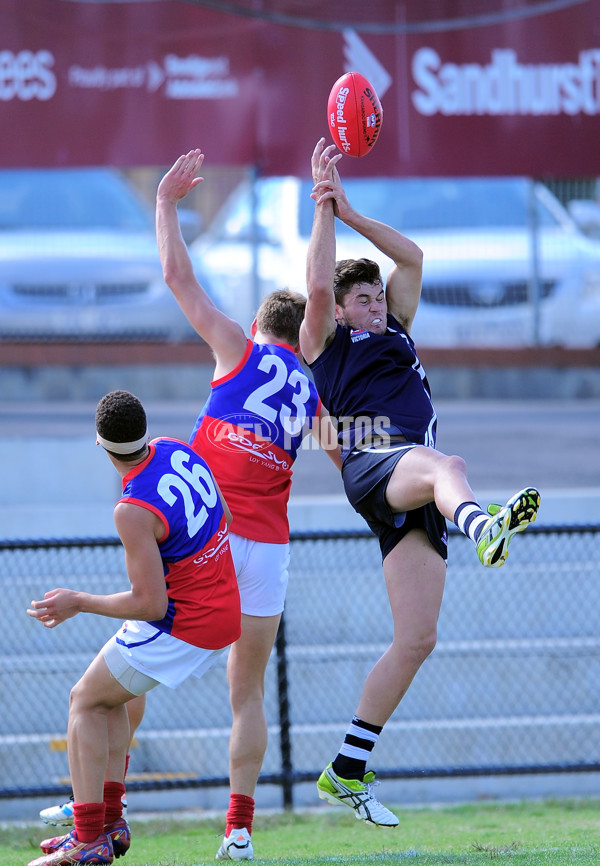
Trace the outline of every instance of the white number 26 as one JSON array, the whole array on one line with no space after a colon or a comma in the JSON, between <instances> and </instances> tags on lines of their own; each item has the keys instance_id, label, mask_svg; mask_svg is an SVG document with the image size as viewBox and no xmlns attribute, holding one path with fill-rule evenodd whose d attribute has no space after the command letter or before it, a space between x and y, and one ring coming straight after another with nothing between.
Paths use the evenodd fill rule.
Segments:
<instances>
[{"instance_id":1,"label":"white number 26","mask_svg":"<svg viewBox=\"0 0 600 866\"><path fill-rule=\"evenodd\" d=\"M177 474L171 473L165 473L159 481L157 488L158 493L169 506L173 506L177 498L175 490L181 495L187 520L188 532L189 536L193 538L208 518L208 508L213 508L217 502L218 494L211 474L205 467L198 463L194 464L191 470L185 465L190 461L190 455L182 450L176 450L171 457L171 466ZM192 493L193 489L199 494L202 503L198 509Z\"/></svg>"}]
</instances>

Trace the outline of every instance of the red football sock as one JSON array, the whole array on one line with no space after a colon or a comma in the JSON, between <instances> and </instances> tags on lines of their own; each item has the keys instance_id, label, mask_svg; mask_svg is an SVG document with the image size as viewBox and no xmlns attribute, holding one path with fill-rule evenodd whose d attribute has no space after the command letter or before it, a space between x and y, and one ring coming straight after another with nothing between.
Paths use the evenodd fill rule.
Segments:
<instances>
[{"instance_id":1,"label":"red football sock","mask_svg":"<svg viewBox=\"0 0 600 866\"><path fill-rule=\"evenodd\" d=\"M81 842L88 843L93 842L96 838L104 833L105 815L105 803L81 803L75 802L73 807L74 811L75 832L77 839Z\"/></svg>"},{"instance_id":2,"label":"red football sock","mask_svg":"<svg viewBox=\"0 0 600 866\"><path fill-rule=\"evenodd\" d=\"M226 830L225 835L228 836L233 829L240 829L245 827L251 835L252 831L252 826L254 814L255 802L253 798L244 794L231 793L228 811L226 817Z\"/></svg>"},{"instance_id":3,"label":"red football sock","mask_svg":"<svg viewBox=\"0 0 600 866\"><path fill-rule=\"evenodd\" d=\"M106 781L104 785L105 822L107 825L113 823L122 817L123 808L121 799L125 791L125 787L124 783Z\"/></svg>"}]
</instances>

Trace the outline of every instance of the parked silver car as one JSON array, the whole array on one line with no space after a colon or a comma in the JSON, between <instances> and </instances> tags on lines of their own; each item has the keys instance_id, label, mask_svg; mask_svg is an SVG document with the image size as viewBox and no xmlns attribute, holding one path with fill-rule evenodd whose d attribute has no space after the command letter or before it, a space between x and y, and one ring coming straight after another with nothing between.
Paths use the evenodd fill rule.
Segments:
<instances>
[{"instance_id":1,"label":"parked silver car","mask_svg":"<svg viewBox=\"0 0 600 866\"><path fill-rule=\"evenodd\" d=\"M163 280L152 214L122 175L108 168L26 169L0 171L0 337L4 339L47 338L72 338L105 339L130 338L175 340L192 336L193 332ZM196 256L194 263L199 279L211 294L211 281Z\"/></svg>"},{"instance_id":2,"label":"parked silver car","mask_svg":"<svg viewBox=\"0 0 600 866\"><path fill-rule=\"evenodd\" d=\"M417 345L432 347L486 346L509 347L548 344L583 347L600 345L600 242L586 236L547 187L522 177L497 178L347 179L344 184L350 201L359 211L397 227L424 250L423 293L413 332ZM250 186L246 182L234 191L208 233L196 242L208 271L218 278L226 293L218 301L234 315L248 318L262 295L283 284L305 292L305 261L314 208L310 195L311 183L293 178L264 178L256 182L256 220L252 222ZM385 276L391 263L369 243L337 221L337 258L368 256L379 261ZM252 283L253 267L258 278Z\"/></svg>"}]
</instances>

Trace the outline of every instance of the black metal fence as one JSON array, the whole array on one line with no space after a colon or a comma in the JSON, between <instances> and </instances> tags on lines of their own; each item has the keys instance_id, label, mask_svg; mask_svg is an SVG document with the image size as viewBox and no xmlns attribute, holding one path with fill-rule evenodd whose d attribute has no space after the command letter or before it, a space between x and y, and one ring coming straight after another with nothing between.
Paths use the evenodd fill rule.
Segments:
<instances>
[{"instance_id":1,"label":"black metal fence","mask_svg":"<svg viewBox=\"0 0 600 866\"><path fill-rule=\"evenodd\" d=\"M385 728L371 760L381 779L593 771L600 769L600 591L600 526L531 528L514 542L509 560L502 569L482 569L470 541L457 533L451 534L447 582L436 647ZM270 740L260 782L281 785L284 805L292 806L294 784L314 779L336 753L356 705L365 676L391 639L392 626L376 539L368 532L293 533L290 581L285 615L267 673L266 706ZM53 630L44 629L24 613L31 600L56 586L70 586L104 594L124 588L127 582L121 545L113 538L54 541L0 541L3 620L0 638L0 798L67 795L70 791L66 743L69 689L107 638L119 623L83 613ZM128 779L129 790L227 786L228 740L231 719L224 658L201 680L190 679L175 691L160 687L148 695L146 715L136 735Z\"/></svg>"}]
</instances>

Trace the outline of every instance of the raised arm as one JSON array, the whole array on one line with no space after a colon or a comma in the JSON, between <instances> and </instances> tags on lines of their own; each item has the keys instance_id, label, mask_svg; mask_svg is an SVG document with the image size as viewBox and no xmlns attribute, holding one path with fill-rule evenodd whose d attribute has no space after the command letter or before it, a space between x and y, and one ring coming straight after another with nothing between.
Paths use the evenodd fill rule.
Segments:
<instances>
[{"instance_id":1,"label":"raised arm","mask_svg":"<svg viewBox=\"0 0 600 866\"><path fill-rule=\"evenodd\" d=\"M199 283L195 275L187 247L182 237L177 210L177 203L203 180L198 174L205 157L198 148L180 156L158 185L156 204L156 229L159 252L165 281L173 293L186 316L197 332L213 350L216 360L215 378L225 375L235 367L243 356L247 343L247 339L241 326L217 308Z\"/></svg>"},{"instance_id":2,"label":"raised arm","mask_svg":"<svg viewBox=\"0 0 600 866\"><path fill-rule=\"evenodd\" d=\"M345 195L336 195L336 214L343 222L372 242L378 249L395 262L388 275L386 283L386 297L388 310L405 328L409 333L417 310L421 294L423 253L417 245L394 228L384 223L365 216L353 209Z\"/></svg>"},{"instance_id":3,"label":"raised arm","mask_svg":"<svg viewBox=\"0 0 600 866\"><path fill-rule=\"evenodd\" d=\"M307 291L308 297L305 314L300 331L300 346L303 357L309 365L320 355L333 337L336 328L333 283L335 264L335 236L334 199L330 190L330 182L336 163L340 156L329 159L334 146L325 148L323 137L317 144L312 155L311 165L315 190L312 195L315 200L315 208L312 231L307 254Z\"/></svg>"}]
</instances>

